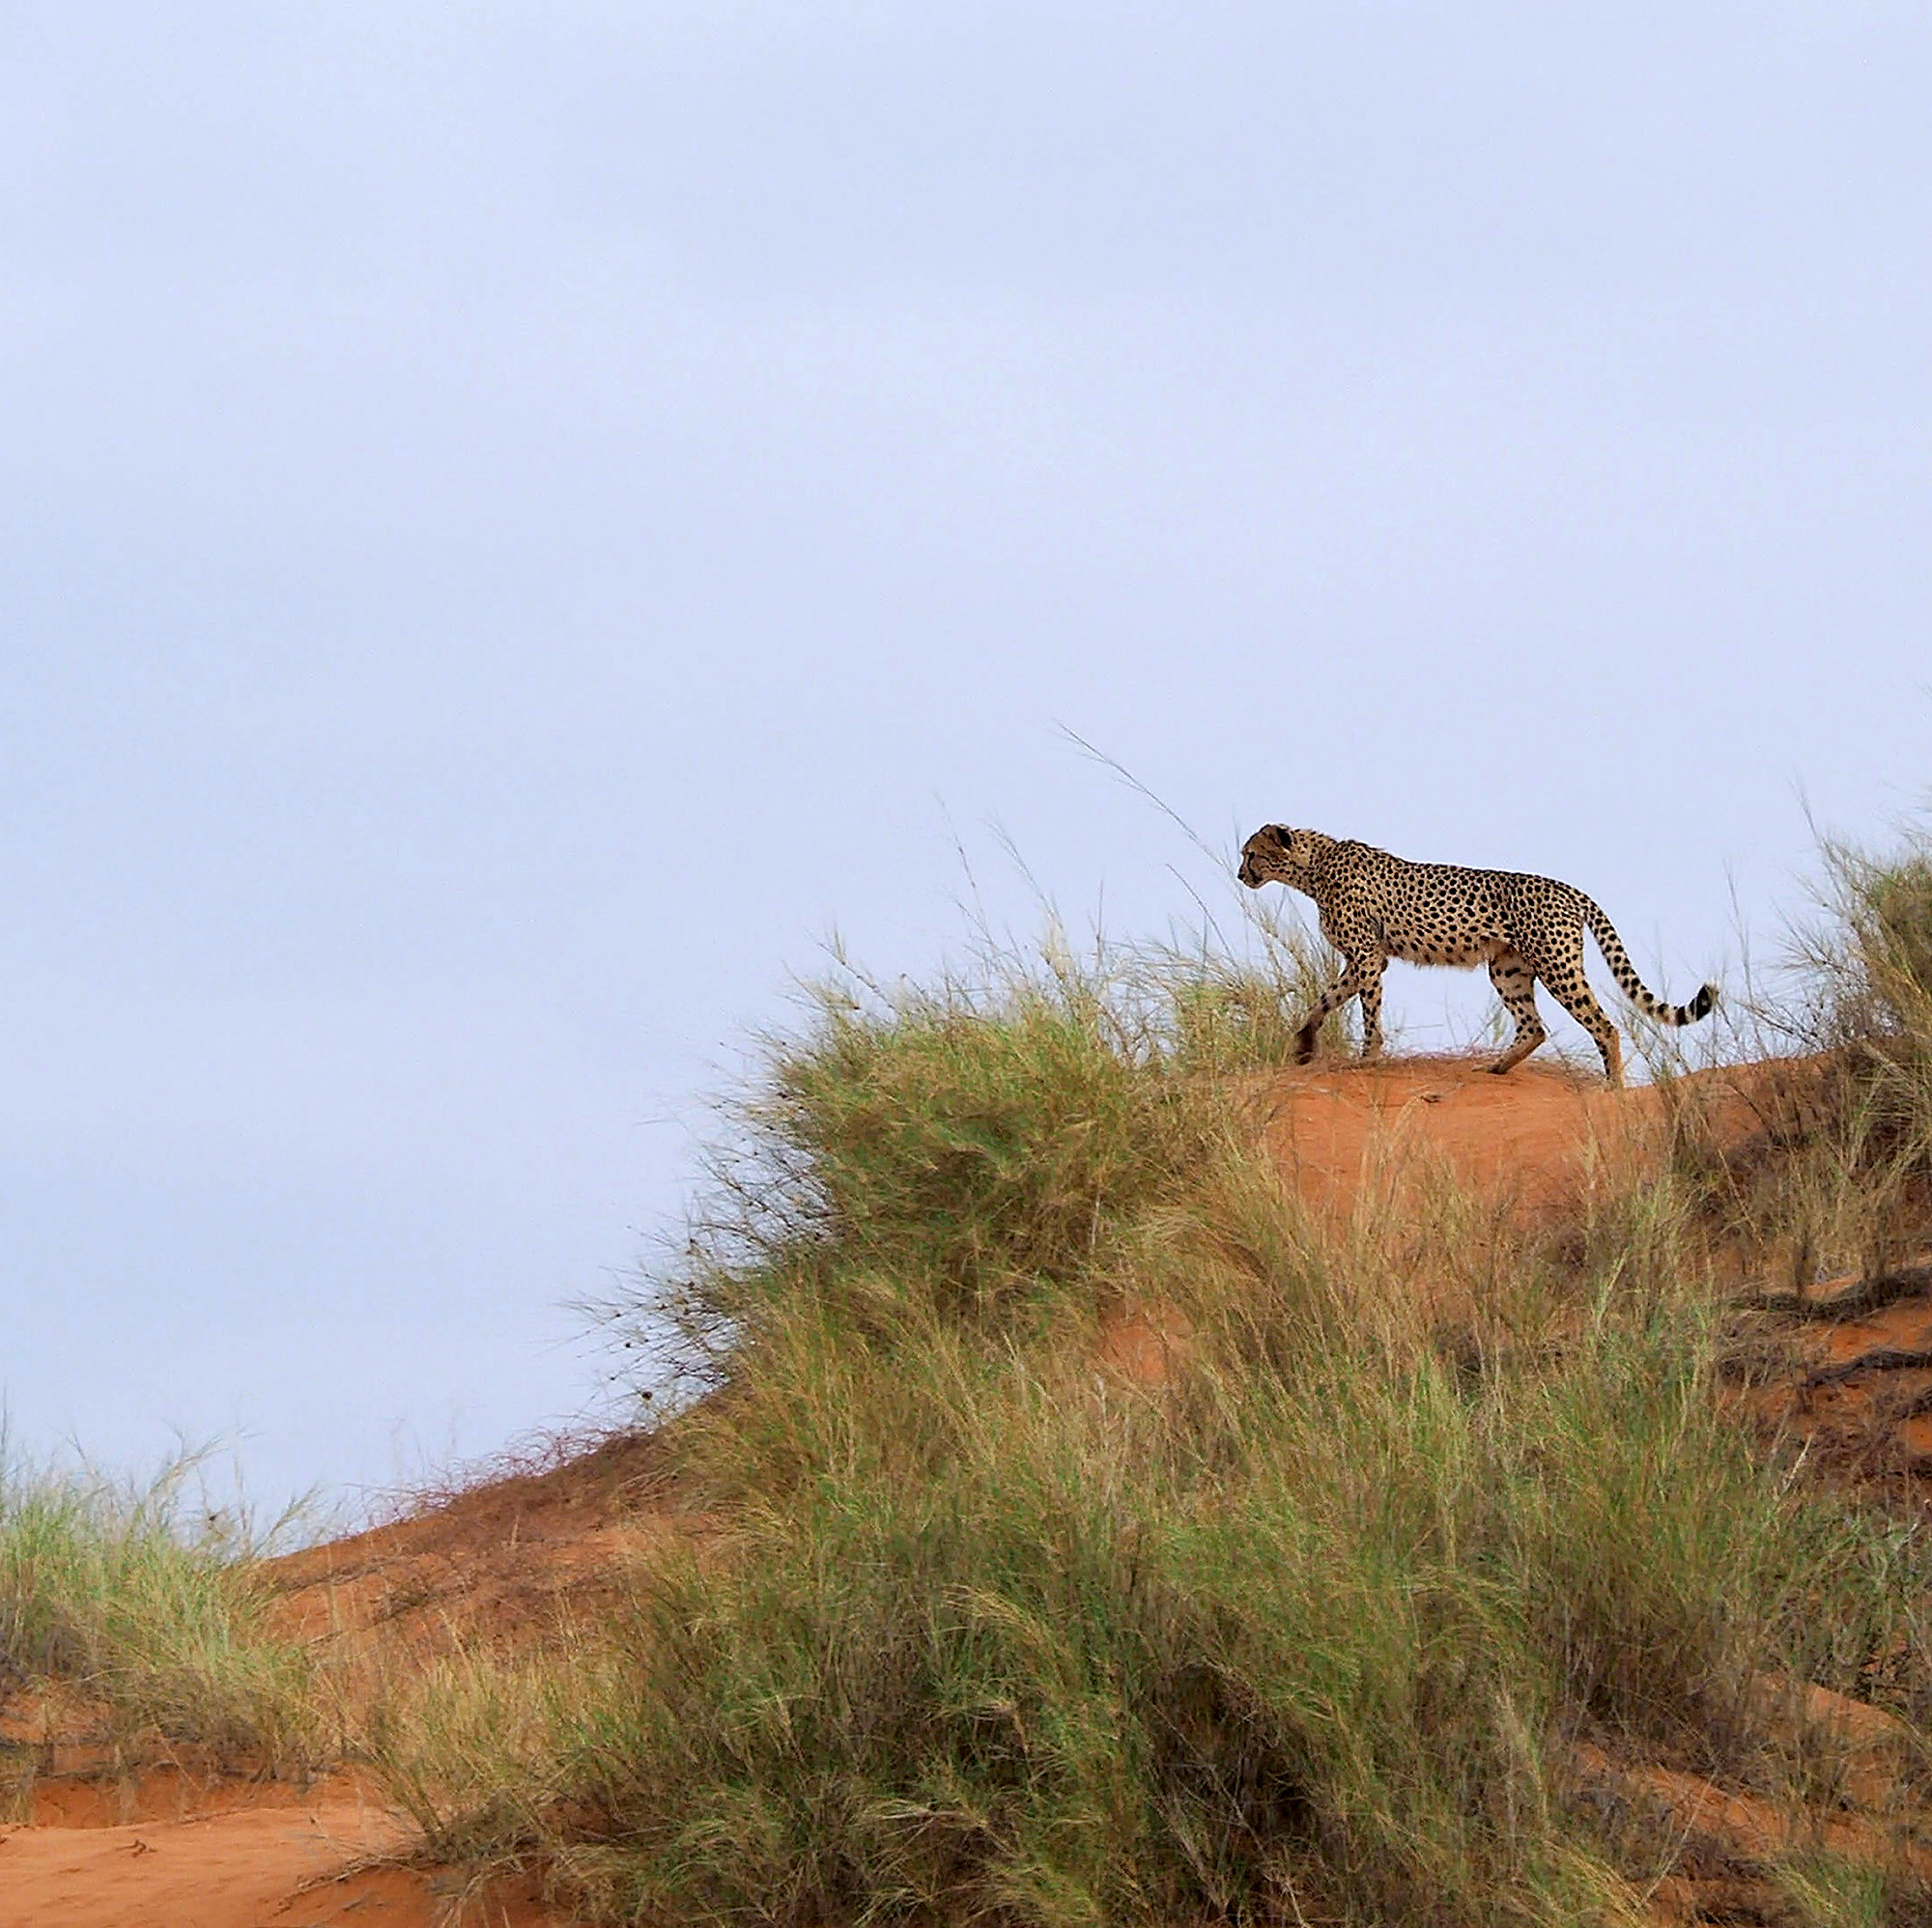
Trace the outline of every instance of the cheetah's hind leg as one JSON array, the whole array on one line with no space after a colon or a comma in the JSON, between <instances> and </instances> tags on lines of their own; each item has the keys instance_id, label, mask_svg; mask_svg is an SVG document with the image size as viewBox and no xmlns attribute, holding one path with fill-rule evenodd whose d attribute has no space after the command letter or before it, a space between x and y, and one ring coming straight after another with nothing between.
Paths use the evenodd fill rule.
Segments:
<instances>
[{"instance_id":1,"label":"cheetah's hind leg","mask_svg":"<svg viewBox=\"0 0 1932 1928\"><path fill-rule=\"evenodd\" d=\"M1583 974L1579 941L1577 957L1571 971L1543 976L1543 980L1562 1005L1592 1036L1602 1055L1605 1078L1611 1088L1623 1088L1621 1041L1615 1026L1598 1004Z\"/></svg>"},{"instance_id":2,"label":"cheetah's hind leg","mask_svg":"<svg viewBox=\"0 0 1932 1928\"><path fill-rule=\"evenodd\" d=\"M1487 1068L1494 1074L1503 1075L1537 1049L1548 1035L1537 1010L1534 997L1536 978L1527 961L1514 950L1504 950L1491 959L1488 968L1492 982L1517 1025L1516 1036L1500 1058Z\"/></svg>"}]
</instances>

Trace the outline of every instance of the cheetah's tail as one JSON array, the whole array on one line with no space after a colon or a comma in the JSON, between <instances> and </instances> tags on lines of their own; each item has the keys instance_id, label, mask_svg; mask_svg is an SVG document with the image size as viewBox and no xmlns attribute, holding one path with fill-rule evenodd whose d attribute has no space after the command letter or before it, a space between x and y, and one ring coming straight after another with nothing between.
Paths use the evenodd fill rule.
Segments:
<instances>
[{"instance_id":1,"label":"cheetah's tail","mask_svg":"<svg viewBox=\"0 0 1932 1928\"><path fill-rule=\"evenodd\" d=\"M1638 1008L1654 1020L1680 1028L1707 1017L1718 1002L1718 987L1706 982L1689 1004L1672 1007L1654 996L1640 981L1615 930L1605 914L1595 903L1585 898L1585 921L1619 986Z\"/></svg>"}]
</instances>

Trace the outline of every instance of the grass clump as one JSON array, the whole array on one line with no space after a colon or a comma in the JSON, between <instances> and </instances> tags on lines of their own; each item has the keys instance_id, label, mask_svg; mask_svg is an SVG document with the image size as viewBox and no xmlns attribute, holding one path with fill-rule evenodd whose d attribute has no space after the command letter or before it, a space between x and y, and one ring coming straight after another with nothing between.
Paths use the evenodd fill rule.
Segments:
<instances>
[{"instance_id":1,"label":"grass clump","mask_svg":"<svg viewBox=\"0 0 1932 1928\"><path fill-rule=\"evenodd\" d=\"M1800 956L1824 993L1820 1016L1840 1039L1894 1060L1917 1060L1932 1053L1932 840L1921 835L1908 839L1903 849L1884 858L1839 841L1826 845L1827 902L1833 919L1830 936L1801 941Z\"/></svg>"},{"instance_id":2,"label":"grass clump","mask_svg":"<svg viewBox=\"0 0 1932 1928\"><path fill-rule=\"evenodd\" d=\"M884 1014L827 1001L819 1030L804 1048L780 1053L755 1116L768 1147L783 1151L793 1231L821 1253L837 1250L842 1270L919 1281L936 1311L987 1320L1077 1282L1107 1262L1121 1229L1163 1180L1180 1153L1187 1123L1177 1087L1146 1076L1135 1039L1089 988L1065 977L1011 986L1006 1007L990 1013L953 987L936 997L904 995Z\"/></svg>"},{"instance_id":3,"label":"grass clump","mask_svg":"<svg viewBox=\"0 0 1932 1928\"><path fill-rule=\"evenodd\" d=\"M1794 1803L1818 1771L1763 1715L1771 1677L1866 1692L1878 1656L1915 1712L1925 1655L1911 1606L1932 1575L1922 1547L1759 1458L1716 1397L1719 1353L1685 1198L1668 1173L1605 1189L1589 1223L1549 1236L1416 1172L1365 1188L1351 1217L1317 1217L1289 1196L1258 1148L1272 1022L1255 976L1208 956L1105 957L1084 969L1054 952L929 993L828 992L803 1035L775 1044L709 1221L679 1268L617 1308L640 1327L668 1318L703 1392L665 1431L682 1489L711 1530L639 1570L633 1602L563 1675L518 1690L516 1772L489 1749L501 1683L447 1691L440 1740L409 1764L411 1797L445 1842L545 1857L582 1904L610 1921L973 1921L1075 1928L1177 1918L1449 1924L1631 1922L1682 1839L1606 1819L1580 1751L1671 1765ZM1151 1386L1103 1368L1108 1331L1138 1318L1166 1321L1171 1369ZM1793 1868L1806 1919L1836 1919L1843 1883Z\"/></svg>"},{"instance_id":4,"label":"grass clump","mask_svg":"<svg viewBox=\"0 0 1932 1928\"><path fill-rule=\"evenodd\" d=\"M1844 1544L1801 1518L1723 1431L1671 1339L1615 1334L1584 1347L1556 1378L1497 1375L1472 1396L1453 1368L1425 1354L1364 1368L1314 1339L1299 1371L1194 1384L1195 1412L1113 1407L1071 1375L1020 1371L962 1383L924 1418L925 1451L847 1455L783 1504L746 1512L724 1558L687 1559L661 1574L623 1638L625 1693L567 1722L559 1737L579 1817L564 1863L616 1918L984 1915L1058 1924L1198 1916L1462 1922L1620 1920L1630 1900L1605 1847L1564 1803L1566 1741L1585 1732L1729 1770L1745 1757L1708 1758L1756 1667L1820 1660L1797 1609L1824 1608L1842 1632L1854 1602L1827 1579Z\"/></svg>"},{"instance_id":5,"label":"grass clump","mask_svg":"<svg viewBox=\"0 0 1932 1928\"><path fill-rule=\"evenodd\" d=\"M188 1527L180 1502L190 1465L180 1461L145 1486L118 1484L83 1471L38 1469L0 1462L0 1668L12 1686L61 1684L101 1706L117 1758L190 1745L219 1764L285 1771L307 1759L309 1661L301 1649L271 1635L264 1595L249 1578L248 1548Z\"/></svg>"},{"instance_id":6,"label":"grass clump","mask_svg":"<svg viewBox=\"0 0 1932 1928\"><path fill-rule=\"evenodd\" d=\"M1815 1027L1841 1068L1834 1120L1843 1162L1855 1165L1870 1187L1925 1222L1932 1173L1932 841L1921 836L1887 859L1840 843L1826 847L1829 899L1841 939L1837 946L1813 936L1801 941L1799 956L1817 994Z\"/></svg>"},{"instance_id":7,"label":"grass clump","mask_svg":"<svg viewBox=\"0 0 1932 1928\"><path fill-rule=\"evenodd\" d=\"M1851 1274L1876 1282L1932 1251L1932 842L1920 832L1883 856L1842 841L1824 841L1815 919L1792 930L1782 972L1748 988L1721 1017L1731 1057L1750 1068L1747 1085L1683 1088L1673 1105L1679 1169L1695 1192L1704 1223L1761 1286L1803 1293L1824 1280ZM1749 1152L1740 1156L1733 1115L1742 1108L1753 1113L1757 1128Z\"/></svg>"},{"instance_id":8,"label":"grass clump","mask_svg":"<svg viewBox=\"0 0 1932 1928\"><path fill-rule=\"evenodd\" d=\"M805 1035L773 1041L759 1085L734 1113L740 1135L714 1162L714 1208L693 1238L690 1265L617 1311L619 1321L669 1320L681 1342L680 1361L705 1387L758 1378L761 1338L790 1325L802 1301L880 1335L956 1326L1015 1338L1077 1308L1090 1313L1121 1289L1127 1243L1150 1213L1178 1197L1241 1118L1231 1081L1285 1062L1281 1003L1321 969L1310 953L1272 937L1264 964L1243 966L1174 952L1102 952L1083 966L1054 943L1037 960L994 956L980 978L883 992L854 977L819 990Z\"/></svg>"}]
</instances>

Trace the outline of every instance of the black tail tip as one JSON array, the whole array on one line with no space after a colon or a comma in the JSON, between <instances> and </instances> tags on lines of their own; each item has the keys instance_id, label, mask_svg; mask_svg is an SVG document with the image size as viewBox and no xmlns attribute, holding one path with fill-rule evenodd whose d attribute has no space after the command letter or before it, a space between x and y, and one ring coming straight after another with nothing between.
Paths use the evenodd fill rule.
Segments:
<instances>
[{"instance_id":1,"label":"black tail tip","mask_svg":"<svg viewBox=\"0 0 1932 1928\"><path fill-rule=\"evenodd\" d=\"M1705 983L1687 1007L1690 1021L1700 1020L1709 1014L1718 1002L1718 987L1712 983Z\"/></svg>"}]
</instances>

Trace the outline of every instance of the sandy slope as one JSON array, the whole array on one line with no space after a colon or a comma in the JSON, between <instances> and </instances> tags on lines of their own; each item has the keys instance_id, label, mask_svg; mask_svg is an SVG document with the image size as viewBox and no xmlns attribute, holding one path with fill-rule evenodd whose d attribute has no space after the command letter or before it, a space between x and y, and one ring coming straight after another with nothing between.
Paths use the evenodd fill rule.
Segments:
<instances>
[{"instance_id":1,"label":"sandy slope","mask_svg":"<svg viewBox=\"0 0 1932 1928\"><path fill-rule=\"evenodd\" d=\"M403 1845L400 1824L365 1804L326 1799L310 1806L241 1810L199 1819L100 1828L16 1827L0 1836L0 1925L8 1928L249 1928L271 1919L294 1927L337 1920L353 1903L355 1920L427 1921L429 1900L422 1878L401 1871L331 1881L347 1866Z\"/></svg>"},{"instance_id":2,"label":"sandy slope","mask_svg":"<svg viewBox=\"0 0 1932 1928\"><path fill-rule=\"evenodd\" d=\"M1344 1205L1379 1170L1418 1150L1443 1164L1461 1180L1521 1193L1533 1201L1554 1199L1577 1180L1590 1145L1620 1140L1632 1124L1647 1124L1656 1111L1655 1092L1644 1087L1621 1092L1557 1063L1524 1064L1505 1079L1489 1073L1477 1060L1399 1059L1373 1065L1329 1063L1270 1080L1263 1091L1267 1143L1284 1174L1305 1198Z\"/></svg>"},{"instance_id":3,"label":"sandy slope","mask_svg":"<svg viewBox=\"0 0 1932 1928\"><path fill-rule=\"evenodd\" d=\"M455 1920L497 1928L541 1928L567 1918L545 1909L529 1881L498 1883L470 1895L456 1875L394 1864L412 1846L412 1832L354 1775L338 1775L304 1792L290 1784L206 1777L161 1768L128 1783L107 1775L93 1709L15 1696L0 1717L0 1740L30 1748L53 1767L33 1783L31 1822L0 1829L0 1928L305 1928L340 1920L356 1928L431 1928ZM289 1629L376 1665L439 1650L458 1638L510 1645L537 1638L553 1613L608 1590L617 1559L666 1527L652 1504L655 1454L647 1439L622 1438L485 1482L408 1517L270 1564Z\"/></svg>"},{"instance_id":4,"label":"sandy slope","mask_svg":"<svg viewBox=\"0 0 1932 1928\"><path fill-rule=\"evenodd\" d=\"M1436 1165L1460 1182L1541 1210L1569 1205L1597 1173L1656 1155L1667 1103L1662 1088L1644 1085L1614 1092L1596 1074L1551 1058L1526 1063L1500 1079L1487 1070L1485 1058L1399 1058L1378 1063L1326 1063L1266 1080L1257 1088L1268 1145L1289 1182L1312 1202L1346 1206L1363 1188L1408 1165L1423 1178ZM1775 1063L1691 1074L1673 1087L1677 1100L1695 1102L1708 1129L1735 1148L1763 1129L1766 1101L1776 1087L1795 1073L1791 1063Z\"/></svg>"},{"instance_id":5,"label":"sandy slope","mask_svg":"<svg viewBox=\"0 0 1932 1928\"><path fill-rule=\"evenodd\" d=\"M304 1793L286 1783L194 1778L163 1769L129 1782L74 1774L47 1776L34 1787L32 1824L0 1829L0 1928L314 1928L340 1920L397 1928L423 1928L446 1915L459 1896L454 1879L395 1863L412 1846L411 1830L352 1775L339 1776ZM550 1921L527 1884L504 1883L471 1897L469 1919L497 1928L536 1928Z\"/></svg>"}]
</instances>

